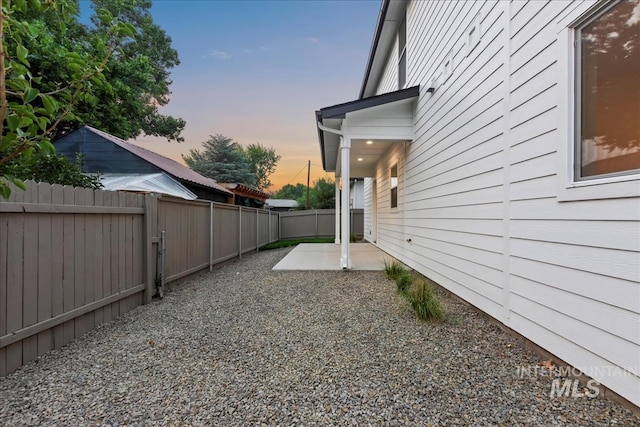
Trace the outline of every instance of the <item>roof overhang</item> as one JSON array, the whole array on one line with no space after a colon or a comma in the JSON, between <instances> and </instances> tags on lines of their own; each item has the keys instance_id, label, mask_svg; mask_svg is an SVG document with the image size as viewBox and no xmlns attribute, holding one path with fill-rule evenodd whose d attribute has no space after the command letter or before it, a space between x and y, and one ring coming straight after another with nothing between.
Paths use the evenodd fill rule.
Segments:
<instances>
[{"instance_id":1,"label":"roof overhang","mask_svg":"<svg viewBox=\"0 0 640 427\"><path fill-rule=\"evenodd\" d=\"M382 0L381 8L374 36L371 47L359 96L361 98L369 97L376 93L377 88L385 68L385 64L389 53L395 42L398 28L405 16L408 0Z\"/></svg>"},{"instance_id":2,"label":"roof overhang","mask_svg":"<svg viewBox=\"0 0 640 427\"><path fill-rule=\"evenodd\" d=\"M389 147L389 143L409 141L413 139L413 113L415 101L419 95L419 86L409 88L319 109L316 113L316 120L318 124L318 134L324 171L340 173L338 164L341 133L348 134L352 147L350 151L352 176L357 177L370 176L371 168L377 160ZM320 126L332 129L338 133L322 130Z\"/></svg>"}]
</instances>

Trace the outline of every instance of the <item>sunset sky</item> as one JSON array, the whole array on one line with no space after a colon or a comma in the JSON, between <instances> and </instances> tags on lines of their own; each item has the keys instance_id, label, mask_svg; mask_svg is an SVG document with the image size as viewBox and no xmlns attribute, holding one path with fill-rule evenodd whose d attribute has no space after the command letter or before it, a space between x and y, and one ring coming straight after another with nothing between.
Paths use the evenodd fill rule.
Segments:
<instances>
[{"instance_id":1,"label":"sunset sky","mask_svg":"<svg viewBox=\"0 0 640 427\"><path fill-rule=\"evenodd\" d=\"M314 113L319 108L357 99L380 7L380 0L322 1L260 1L154 0L152 11L155 22L161 26L173 40L173 47L178 51L181 64L172 71L171 101L161 112L186 119L185 142L180 144L141 135L134 143L182 162L180 155L192 148L199 148L209 135L220 133L244 145L255 142L274 148L282 156L276 172L270 177L275 190L288 183L306 182L306 163L311 160L311 181L326 175L322 170Z\"/></svg>"}]
</instances>

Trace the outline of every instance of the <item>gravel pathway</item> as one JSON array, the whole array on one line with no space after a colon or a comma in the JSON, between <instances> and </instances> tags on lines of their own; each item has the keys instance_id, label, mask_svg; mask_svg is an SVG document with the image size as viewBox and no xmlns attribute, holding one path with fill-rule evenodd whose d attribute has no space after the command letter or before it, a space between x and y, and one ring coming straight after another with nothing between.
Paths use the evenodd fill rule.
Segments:
<instances>
[{"instance_id":1,"label":"gravel pathway","mask_svg":"<svg viewBox=\"0 0 640 427\"><path fill-rule=\"evenodd\" d=\"M385 279L382 272L272 272L271 268L291 249L279 249L250 256L175 287L163 300L138 308L114 321L99 327L59 351L52 352L0 381L0 426L45 425L76 426L235 425L489 425L640 425L640 419L615 403L597 398L550 397L551 377L519 375L518 368L539 367L542 360L526 350L484 316L461 303L442 295L450 320L441 324L421 323L395 295L394 284Z\"/></svg>"}]
</instances>

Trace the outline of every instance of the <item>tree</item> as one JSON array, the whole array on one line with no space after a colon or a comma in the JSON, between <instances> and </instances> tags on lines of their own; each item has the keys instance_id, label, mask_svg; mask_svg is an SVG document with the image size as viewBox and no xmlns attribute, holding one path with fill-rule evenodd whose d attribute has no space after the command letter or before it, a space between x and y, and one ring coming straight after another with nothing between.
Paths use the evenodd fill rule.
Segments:
<instances>
[{"instance_id":1,"label":"tree","mask_svg":"<svg viewBox=\"0 0 640 427\"><path fill-rule=\"evenodd\" d=\"M251 167L240 145L230 138L220 134L210 135L208 140L202 143L204 150L191 149L187 155L182 155L183 160L190 168L206 177L212 178L220 182L235 183L240 183L251 186L255 185L255 175L251 172Z\"/></svg>"},{"instance_id":2,"label":"tree","mask_svg":"<svg viewBox=\"0 0 640 427\"><path fill-rule=\"evenodd\" d=\"M313 209L331 209L335 208L335 186L333 181L323 178L321 178L314 182L313 191L310 192L310 207Z\"/></svg>"},{"instance_id":3,"label":"tree","mask_svg":"<svg viewBox=\"0 0 640 427\"><path fill-rule=\"evenodd\" d=\"M93 50L89 53L80 46L70 47L54 44L53 28L60 34L66 34L67 28L74 22L78 12L76 0L31 0L28 7L25 0L13 1L3 0L0 27L1 40L0 47L0 120L3 126L0 135L0 196L8 198L11 192L8 182L25 189L21 180L3 169L20 158L28 159L36 149L52 156L55 151L50 140L64 119L72 114L72 110L78 102L96 103L93 90L106 86L103 71L111 56L125 39L135 34L132 25L115 20L108 12L97 10L95 15L103 24L105 31L95 35ZM56 80L51 80L48 75L37 72L32 63L39 56L28 49L37 46L39 42L48 47L60 64ZM37 20L29 19L32 15L40 16Z\"/></svg>"},{"instance_id":4,"label":"tree","mask_svg":"<svg viewBox=\"0 0 640 427\"><path fill-rule=\"evenodd\" d=\"M306 186L298 182L295 186L291 184L287 184L283 186L280 190L274 194L272 198L279 199L298 200L299 199L306 195Z\"/></svg>"},{"instance_id":5,"label":"tree","mask_svg":"<svg viewBox=\"0 0 640 427\"><path fill-rule=\"evenodd\" d=\"M75 13L68 19L62 31L53 17L35 13L30 9L21 13L20 18L31 26L40 26L47 30L43 32L47 36L25 41L25 46L30 52L30 70L34 76L46 76L45 91L55 90L58 82L68 81L68 69L65 56L58 53L62 50L95 57L100 57L104 37L113 21L127 24L131 28L135 28L135 37L120 41L118 50L109 57L102 70L106 83L92 88L93 97L87 99L79 98L51 136L55 139L85 124L95 127L124 139L134 138L143 133L182 142L181 133L185 125L184 120L160 114L158 108L169 103L169 70L179 64L177 52L171 46L171 40L159 26L154 23L150 12L151 0L92 0L94 12L91 27L79 22ZM77 9L77 0L67 0L65 2Z\"/></svg>"},{"instance_id":6,"label":"tree","mask_svg":"<svg viewBox=\"0 0 640 427\"><path fill-rule=\"evenodd\" d=\"M83 173L82 162L82 156L77 156L75 162L71 162L64 156L41 151L37 151L27 156L21 156L8 163L2 168L4 173L15 177L23 181L29 180L94 189L98 189L102 188L99 175L90 175Z\"/></svg>"},{"instance_id":7,"label":"tree","mask_svg":"<svg viewBox=\"0 0 640 427\"><path fill-rule=\"evenodd\" d=\"M281 157L280 155L277 155L275 149L266 147L258 143L248 145L244 151L246 157L255 176L255 187L260 190L266 190L272 185L269 177L275 170L277 164Z\"/></svg>"}]
</instances>

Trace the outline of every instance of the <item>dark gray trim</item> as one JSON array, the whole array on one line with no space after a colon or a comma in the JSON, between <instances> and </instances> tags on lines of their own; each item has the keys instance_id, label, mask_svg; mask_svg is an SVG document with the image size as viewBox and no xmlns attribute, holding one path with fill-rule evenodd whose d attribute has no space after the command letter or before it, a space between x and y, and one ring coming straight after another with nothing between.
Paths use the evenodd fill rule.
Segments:
<instances>
[{"instance_id":1,"label":"dark gray trim","mask_svg":"<svg viewBox=\"0 0 640 427\"><path fill-rule=\"evenodd\" d=\"M383 0L377 23L374 37L370 51L364 77L359 95L359 100L363 97L370 74L372 67L375 55L378 45L390 1L391 0Z\"/></svg>"},{"instance_id":2,"label":"dark gray trim","mask_svg":"<svg viewBox=\"0 0 640 427\"><path fill-rule=\"evenodd\" d=\"M320 145L321 153L322 164L323 170L326 170L325 153L325 149L324 132L316 125ZM316 117L316 123L322 123L322 115L320 111L316 111L315 113Z\"/></svg>"},{"instance_id":3,"label":"dark gray trim","mask_svg":"<svg viewBox=\"0 0 640 427\"><path fill-rule=\"evenodd\" d=\"M318 119L326 119L330 118L335 119L344 119L348 113L385 104L406 99L417 97L419 96L419 86L414 86L409 88L357 100L345 103L323 108L315 113Z\"/></svg>"}]
</instances>

